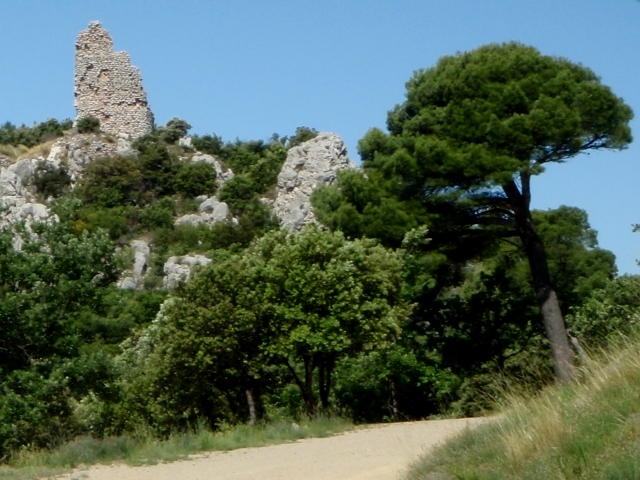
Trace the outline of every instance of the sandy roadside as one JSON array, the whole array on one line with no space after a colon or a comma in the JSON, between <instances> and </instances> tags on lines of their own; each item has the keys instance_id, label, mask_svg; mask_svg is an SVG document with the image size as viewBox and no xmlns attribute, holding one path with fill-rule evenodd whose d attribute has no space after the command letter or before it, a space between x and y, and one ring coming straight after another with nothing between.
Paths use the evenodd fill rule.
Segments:
<instances>
[{"instance_id":1,"label":"sandy roadside","mask_svg":"<svg viewBox=\"0 0 640 480\"><path fill-rule=\"evenodd\" d=\"M124 465L100 466L78 471L56 478L67 480L87 479L92 480L219 480L319 480L324 479L359 480L391 480L399 479L410 463L427 450L453 435L486 419L454 419L378 425L349 432L332 437L300 440L294 443L208 454L174 463L140 467L132 467Z\"/></svg>"}]
</instances>

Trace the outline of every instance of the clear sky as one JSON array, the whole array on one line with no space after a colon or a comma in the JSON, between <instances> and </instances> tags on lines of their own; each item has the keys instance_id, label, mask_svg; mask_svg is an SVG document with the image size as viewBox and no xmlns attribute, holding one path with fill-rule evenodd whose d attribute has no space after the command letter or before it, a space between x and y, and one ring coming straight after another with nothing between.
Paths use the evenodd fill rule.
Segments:
<instances>
[{"instance_id":1,"label":"clear sky","mask_svg":"<svg viewBox=\"0 0 640 480\"><path fill-rule=\"evenodd\" d=\"M217 133L225 139L268 139L272 134L289 135L300 125L337 133L344 138L352 158L358 162L357 142L371 126L384 127L387 111L404 99L404 84L416 69L432 67L440 56L473 49L489 42L517 41L537 47L544 54L562 56L591 68L634 109L638 117L631 125L638 140L623 152L596 152L547 169L533 184L533 206L542 210L565 204L587 210L592 227L598 230L600 245L615 252L620 273L640 273L640 233L631 233L632 224L640 221L640 2L631 0L258 0L2 0L0 12L0 58L3 66L0 76L0 122L25 123L76 116L73 104L74 41L91 20L100 20L113 37L115 50L128 50L134 65L142 71L143 83L158 125L177 115L193 124L192 133Z\"/></svg>"}]
</instances>

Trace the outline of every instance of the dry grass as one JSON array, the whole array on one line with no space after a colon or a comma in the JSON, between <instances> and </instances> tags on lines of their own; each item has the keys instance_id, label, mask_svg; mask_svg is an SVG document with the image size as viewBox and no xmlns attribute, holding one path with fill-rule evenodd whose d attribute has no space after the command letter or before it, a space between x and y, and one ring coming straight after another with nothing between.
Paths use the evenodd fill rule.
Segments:
<instances>
[{"instance_id":1,"label":"dry grass","mask_svg":"<svg viewBox=\"0 0 640 480\"><path fill-rule=\"evenodd\" d=\"M507 396L501 409L504 413L503 419L465 434L444 446L431 456L414 465L407 478L414 480L431 478L468 480L493 479L640 479L640 338L622 340L607 353L592 357L579 373L580 381L567 385L550 387L535 397Z\"/></svg>"},{"instance_id":2,"label":"dry grass","mask_svg":"<svg viewBox=\"0 0 640 480\"><path fill-rule=\"evenodd\" d=\"M46 158L49 154L53 145L58 139L58 138L53 139L28 149L19 154L16 159L17 161L28 158L31 159L42 157ZM25 148L27 147L21 146Z\"/></svg>"},{"instance_id":3,"label":"dry grass","mask_svg":"<svg viewBox=\"0 0 640 480\"><path fill-rule=\"evenodd\" d=\"M337 418L321 418L302 420L297 425L289 421L278 421L253 427L242 425L223 427L220 431L214 432L202 425L190 432L176 434L161 440L143 429L134 437L113 437L102 439L83 437L68 443L53 451L24 451L12 458L8 465L0 466L0 479L26 480L54 476L81 465L108 464L119 462L132 465L151 464L174 461L186 458L190 455L210 451L224 451L248 447L256 447L289 442L304 438L317 437L324 437L352 429L353 425L350 421Z\"/></svg>"},{"instance_id":4,"label":"dry grass","mask_svg":"<svg viewBox=\"0 0 640 480\"><path fill-rule=\"evenodd\" d=\"M23 154L29 150L27 146L21 145L15 147L11 145L5 144L0 144L0 154L4 155L14 160L16 160L19 156Z\"/></svg>"}]
</instances>

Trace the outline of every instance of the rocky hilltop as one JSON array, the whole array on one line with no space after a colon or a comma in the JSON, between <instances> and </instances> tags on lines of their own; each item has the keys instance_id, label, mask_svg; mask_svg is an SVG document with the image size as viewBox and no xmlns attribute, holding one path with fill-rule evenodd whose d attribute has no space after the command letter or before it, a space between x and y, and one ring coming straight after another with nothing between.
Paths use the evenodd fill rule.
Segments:
<instances>
[{"instance_id":1,"label":"rocky hilltop","mask_svg":"<svg viewBox=\"0 0 640 480\"><path fill-rule=\"evenodd\" d=\"M149 107L139 71L132 66L127 52L113 52L113 39L99 22L91 22L87 30L80 32L76 42L75 90L77 114L76 122L90 116L99 121L99 131L79 134L75 128L54 142L49 142L47 150L14 161L4 156L0 164L0 226L24 222L29 233L32 222L55 222L58 218L51 213L49 204L53 199L44 197L35 187L34 182L39 172L63 170L68 174L71 189L80 184L89 165L100 159L125 158L137 159L139 152L132 146L135 139L149 135L158 137L158 131L154 132L153 115ZM343 141L338 135L326 132L318 133L315 137L294 145L286 151L283 144L277 147L284 160L275 185L261 195L260 202L270 208L282 227L291 231L297 231L309 224L317 223L310 200L312 192L320 186L335 184L339 170L358 168L349 158ZM221 199L220 192L236 175L225 161L213 154L199 151L193 147L191 138L186 135L168 143L177 153L174 161L184 165L204 164L215 172L215 187L210 194L194 197L194 210L183 212L173 219L174 228L184 227L211 228L221 223L235 229L240 224L229 204ZM153 239L148 235L128 241L132 266L125 270L117 285L124 289L141 288L150 271L154 248ZM190 277L193 268L204 266L211 261L206 256L195 253L168 257L162 269L163 287L171 288ZM20 241L16 238L16 247L20 249Z\"/></svg>"}]
</instances>

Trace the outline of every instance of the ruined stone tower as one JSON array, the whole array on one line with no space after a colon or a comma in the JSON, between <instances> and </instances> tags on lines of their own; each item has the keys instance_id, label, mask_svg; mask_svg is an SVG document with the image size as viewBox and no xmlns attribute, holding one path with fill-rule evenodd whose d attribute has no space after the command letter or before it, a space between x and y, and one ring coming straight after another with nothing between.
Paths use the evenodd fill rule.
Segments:
<instances>
[{"instance_id":1,"label":"ruined stone tower","mask_svg":"<svg viewBox=\"0 0 640 480\"><path fill-rule=\"evenodd\" d=\"M131 64L129 56L126 52L114 52L112 39L108 32L102 27L100 22L94 21L89 24L88 29L79 33L76 43L75 72L75 104L77 112L76 121L89 115L100 119L100 127L103 132L114 134L128 134L134 139L152 132L153 126L153 115L148 104L146 94L142 86L142 80L139 70Z\"/></svg>"}]
</instances>

